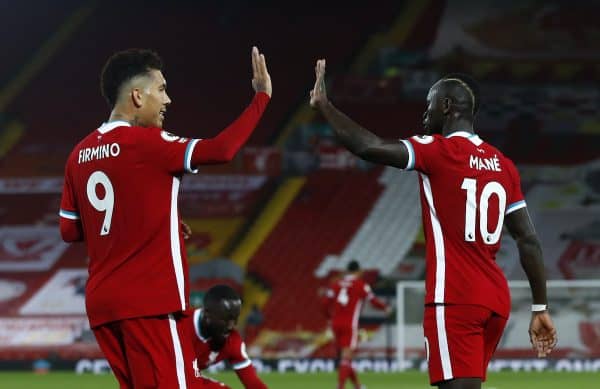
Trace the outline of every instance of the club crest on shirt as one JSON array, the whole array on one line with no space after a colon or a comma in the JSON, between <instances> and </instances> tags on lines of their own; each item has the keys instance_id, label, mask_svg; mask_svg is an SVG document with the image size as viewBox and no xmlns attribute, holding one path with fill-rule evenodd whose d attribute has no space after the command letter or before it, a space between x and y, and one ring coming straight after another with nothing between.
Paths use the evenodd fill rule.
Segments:
<instances>
[{"instance_id":1,"label":"club crest on shirt","mask_svg":"<svg viewBox=\"0 0 600 389\"><path fill-rule=\"evenodd\" d=\"M434 137L427 135L423 135L419 136L413 136L412 139L419 143L423 144L427 144L432 143L435 139Z\"/></svg>"},{"instance_id":2,"label":"club crest on shirt","mask_svg":"<svg viewBox=\"0 0 600 389\"><path fill-rule=\"evenodd\" d=\"M180 137L173 134L164 130L161 131L161 136L164 140L168 142L172 142L176 141L181 138Z\"/></svg>"}]
</instances>

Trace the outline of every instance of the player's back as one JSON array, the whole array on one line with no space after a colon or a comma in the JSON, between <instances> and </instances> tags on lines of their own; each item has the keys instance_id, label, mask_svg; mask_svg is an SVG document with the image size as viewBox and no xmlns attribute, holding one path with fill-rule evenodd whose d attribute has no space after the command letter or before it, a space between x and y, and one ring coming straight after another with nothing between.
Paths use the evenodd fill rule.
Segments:
<instances>
[{"instance_id":1,"label":"player's back","mask_svg":"<svg viewBox=\"0 0 600 389\"><path fill-rule=\"evenodd\" d=\"M331 310L332 321L333 325L357 325L360 312L365 299L368 295L370 291L370 287L361 278L356 275L351 274L344 276L335 282L331 289L333 293L333 304Z\"/></svg>"},{"instance_id":2,"label":"player's back","mask_svg":"<svg viewBox=\"0 0 600 389\"><path fill-rule=\"evenodd\" d=\"M91 133L76 146L69 158L65 174L72 200L81 220L89 256L89 278L86 289L86 305L92 326L123 318L158 315L185 309L187 303L185 252L181 246L177 200L180 178L169 160L179 158L179 176L183 170L184 163L181 150L189 140L176 138L156 128L131 127L126 122L112 122Z\"/></svg>"},{"instance_id":3,"label":"player's back","mask_svg":"<svg viewBox=\"0 0 600 389\"><path fill-rule=\"evenodd\" d=\"M495 261L496 254L499 249L504 217L508 213L521 207L524 203L520 188L518 173L512 162L493 146L482 141L478 136L464 132L457 132L448 136L414 137L409 140L413 148L414 168L420 172L422 210L427 249L426 303L443 303L483 305L502 315L508 316L510 304L506 279Z\"/></svg>"}]
</instances>

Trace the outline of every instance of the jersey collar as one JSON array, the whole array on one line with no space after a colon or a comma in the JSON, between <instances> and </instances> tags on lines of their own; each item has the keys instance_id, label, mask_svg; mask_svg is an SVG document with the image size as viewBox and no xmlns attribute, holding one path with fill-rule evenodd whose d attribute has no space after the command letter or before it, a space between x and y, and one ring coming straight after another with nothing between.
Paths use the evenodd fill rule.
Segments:
<instances>
[{"instance_id":1,"label":"jersey collar","mask_svg":"<svg viewBox=\"0 0 600 389\"><path fill-rule=\"evenodd\" d=\"M196 309L194 312L193 322L194 324L194 329L197 336L201 341L206 342L208 341L208 339L203 337L200 332L200 322L202 315L202 309Z\"/></svg>"},{"instance_id":2,"label":"jersey collar","mask_svg":"<svg viewBox=\"0 0 600 389\"><path fill-rule=\"evenodd\" d=\"M466 138L471 141L471 142L477 146L481 145L484 141L476 134L470 133L466 131L456 131L452 133L451 133L446 136L446 138L450 138L456 136Z\"/></svg>"},{"instance_id":3,"label":"jersey collar","mask_svg":"<svg viewBox=\"0 0 600 389\"><path fill-rule=\"evenodd\" d=\"M110 131L117 127L125 126L130 127L131 127L131 123L121 120L117 120L115 121L111 121L103 123L98 129L98 130L101 134L105 134Z\"/></svg>"}]
</instances>

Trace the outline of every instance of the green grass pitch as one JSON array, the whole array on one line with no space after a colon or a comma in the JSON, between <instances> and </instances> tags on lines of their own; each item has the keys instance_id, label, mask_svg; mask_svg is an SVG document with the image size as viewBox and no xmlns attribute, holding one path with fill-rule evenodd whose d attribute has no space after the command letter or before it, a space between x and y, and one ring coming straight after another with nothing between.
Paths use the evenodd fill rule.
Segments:
<instances>
[{"instance_id":1,"label":"green grass pitch","mask_svg":"<svg viewBox=\"0 0 600 389\"><path fill-rule=\"evenodd\" d=\"M504 372L490 374L488 381L483 387L487 389L533 389L537 388L550 389L600 389L600 373L557 373L553 372L533 373L520 373ZM35 375L31 373L17 372L0 372L0 387L14 389L118 389L118 385L112 375L94 375L88 374L78 375L74 373L56 372L45 375ZM332 373L300 374L288 373L282 374L274 373L260 375L270 388L299 389L336 389L336 376ZM426 375L421 373L413 372L405 373L363 373L359 376L368 389L400 389L429 388ZM230 372L217 374L210 376L227 384L234 389L243 389L235 374ZM351 384L347 383L347 388L351 388Z\"/></svg>"}]
</instances>

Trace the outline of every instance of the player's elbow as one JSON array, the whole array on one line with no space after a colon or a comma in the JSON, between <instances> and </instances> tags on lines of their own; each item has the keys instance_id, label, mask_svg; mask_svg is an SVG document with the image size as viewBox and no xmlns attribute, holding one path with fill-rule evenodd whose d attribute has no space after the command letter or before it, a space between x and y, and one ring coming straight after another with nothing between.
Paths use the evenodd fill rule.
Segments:
<instances>
[{"instance_id":1,"label":"player's elbow","mask_svg":"<svg viewBox=\"0 0 600 389\"><path fill-rule=\"evenodd\" d=\"M215 158L215 162L221 163L225 163L230 162L234 159L239 149L239 148L234 145L215 139L214 146Z\"/></svg>"},{"instance_id":2,"label":"player's elbow","mask_svg":"<svg viewBox=\"0 0 600 389\"><path fill-rule=\"evenodd\" d=\"M522 262L530 260L542 260L542 251L540 242L537 236L532 234L521 238L517 240L517 245L520 256Z\"/></svg>"},{"instance_id":3,"label":"player's elbow","mask_svg":"<svg viewBox=\"0 0 600 389\"><path fill-rule=\"evenodd\" d=\"M83 239L83 235L81 230L76 222L63 220L61 218L60 225L60 231L61 237L64 241L68 243L82 241Z\"/></svg>"},{"instance_id":4,"label":"player's elbow","mask_svg":"<svg viewBox=\"0 0 600 389\"><path fill-rule=\"evenodd\" d=\"M239 149L238 148L230 147L225 147L222 153L223 157L223 161L224 163L231 162L235 157Z\"/></svg>"}]
</instances>

